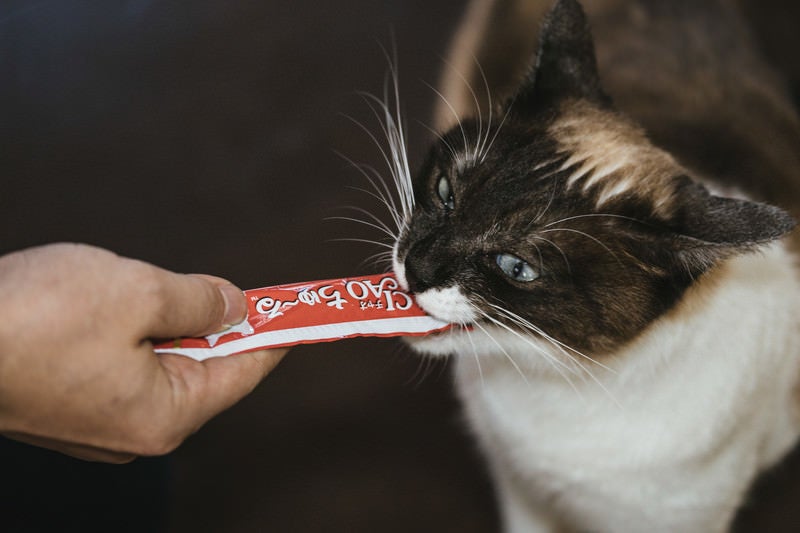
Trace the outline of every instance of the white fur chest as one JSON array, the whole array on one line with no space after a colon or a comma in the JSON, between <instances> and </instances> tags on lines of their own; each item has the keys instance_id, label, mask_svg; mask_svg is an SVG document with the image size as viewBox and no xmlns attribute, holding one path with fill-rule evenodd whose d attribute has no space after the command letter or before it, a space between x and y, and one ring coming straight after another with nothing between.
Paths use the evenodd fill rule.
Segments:
<instances>
[{"instance_id":1,"label":"white fur chest","mask_svg":"<svg viewBox=\"0 0 800 533\"><path fill-rule=\"evenodd\" d=\"M592 367L594 377L566 374L568 380L541 362L542 356L530 348L527 355L510 346L504 355L488 354L492 343L454 338L441 340L461 349L456 368L456 383L471 426L486 452L503 500L510 498L560 511L581 526L606 531L711 531L725 528L755 474L785 454L798 435L796 392L800 355L800 293L791 258L780 244L759 253L737 258L689 293L679 308L657 322L621 352L603 360L608 368Z\"/></svg>"}]
</instances>

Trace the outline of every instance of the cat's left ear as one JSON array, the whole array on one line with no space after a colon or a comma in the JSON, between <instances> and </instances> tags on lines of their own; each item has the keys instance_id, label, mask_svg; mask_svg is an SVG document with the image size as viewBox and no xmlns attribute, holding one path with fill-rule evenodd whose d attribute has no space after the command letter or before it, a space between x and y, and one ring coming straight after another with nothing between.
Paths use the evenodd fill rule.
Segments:
<instances>
[{"instance_id":1,"label":"cat's left ear","mask_svg":"<svg viewBox=\"0 0 800 533\"><path fill-rule=\"evenodd\" d=\"M794 229L796 222L788 213L778 207L756 202L712 195L706 188L686 177L677 192L680 207L672 216L671 229L678 236L673 242L674 249L681 263L696 275L703 272L720 259L736 254L753 250L759 246L779 239Z\"/></svg>"},{"instance_id":2,"label":"cat's left ear","mask_svg":"<svg viewBox=\"0 0 800 533\"><path fill-rule=\"evenodd\" d=\"M512 103L512 110L521 113L535 111L558 103L568 98L589 100L604 106L610 106L610 99L601 88L595 54L594 44L585 14L577 0L558 0L545 21L542 30L538 54L535 66L525 79Z\"/></svg>"}]
</instances>

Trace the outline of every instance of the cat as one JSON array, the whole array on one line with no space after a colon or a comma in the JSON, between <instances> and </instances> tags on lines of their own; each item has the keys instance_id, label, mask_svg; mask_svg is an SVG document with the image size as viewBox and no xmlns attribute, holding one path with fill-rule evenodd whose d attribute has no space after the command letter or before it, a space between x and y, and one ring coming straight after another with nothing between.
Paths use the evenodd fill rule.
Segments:
<instances>
[{"instance_id":1,"label":"cat","mask_svg":"<svg viewBox=\"0 0 800 533\"><path fill-rule=\"evenodd\" d=\"M396 277L431 316L459 325L449 332L407 340L415 351L430 356L454 356L454 379L469 427L483 450L495 485L504 531L695 532L726 531L758 473L779 462L800 436L800 296L794 227L800 199L797 119L774 74L761 62L729 0L608 0L596 2L597 48L584 10L576 0L557 0L542 26L535 54L520 36L539 32L531 17L544 11L544 1L476 1L467 18L481 27L462 30L452 65L465 69L446 80L439 122L452 124L433 145L420 170L401 184L404 207L391 257ZM453 118L469 108L473 118Z\"/></svg>"}]
</instances>

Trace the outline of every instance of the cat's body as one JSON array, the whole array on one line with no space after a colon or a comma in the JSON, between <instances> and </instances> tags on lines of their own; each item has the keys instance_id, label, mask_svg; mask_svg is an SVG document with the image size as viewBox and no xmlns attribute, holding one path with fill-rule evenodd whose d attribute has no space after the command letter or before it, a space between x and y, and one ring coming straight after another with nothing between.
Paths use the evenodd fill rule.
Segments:
<instances>
[{"instance_id":1,"label":"cat's body","mask_svg":"<svg viewBox=\"0 0 800 533\"><path fill-rule=\"evenodd\" d=\"M454 355L456 384L469 422L486 455L496 486L507 531L725 531L756 475L785 455L800 435L800 289L788 215L758 203L712 197L697 182L720 194L775 203L796 215L800 209L800 127L772 73L760 63L727 2L604 1L596 6L600 86L579 8L570 0L560 1L545 30L535 72L518 81L532 44L519 41L520 28L541 14L548 2L477 2L472 15L489 21L472 36L462 33L454 64L476 73L462 57L477 56L486 64L503 44L518 55L504 58L506 70L486 70L491 94L515 95L511 104L494 117L492 128L465 121L443 137L413 185L417 208L402 231L395 250L395 271L429 313L468 328L411 342L420 353ZM472 111L472 93L460 85L461 73L445 82L443 90L459 111ZM666 41L684 46L671 53Z\"/></svg>"}]
</instances>

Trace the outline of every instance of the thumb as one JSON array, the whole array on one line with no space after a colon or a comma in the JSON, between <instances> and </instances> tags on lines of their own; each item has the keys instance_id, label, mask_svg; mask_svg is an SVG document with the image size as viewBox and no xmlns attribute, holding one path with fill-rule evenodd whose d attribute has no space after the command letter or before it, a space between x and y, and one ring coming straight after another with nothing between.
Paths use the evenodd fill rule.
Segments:
<instances>
[{"instance_id":1,"label":"thumb","mask_svg":"<svg viewBox=\"0 0 800 533\"><path fill-rule=\"evenodd\" d=\"M247 315L247 305L243 292L228 281L217 277L199 274L179 274L155 267L157 271L155 297L149 299L148 304L153 308L144 310L149 318L146 323L145 337L154 338L190 337L210 334L242 321Z\"/></svg>"}]
</instances>

